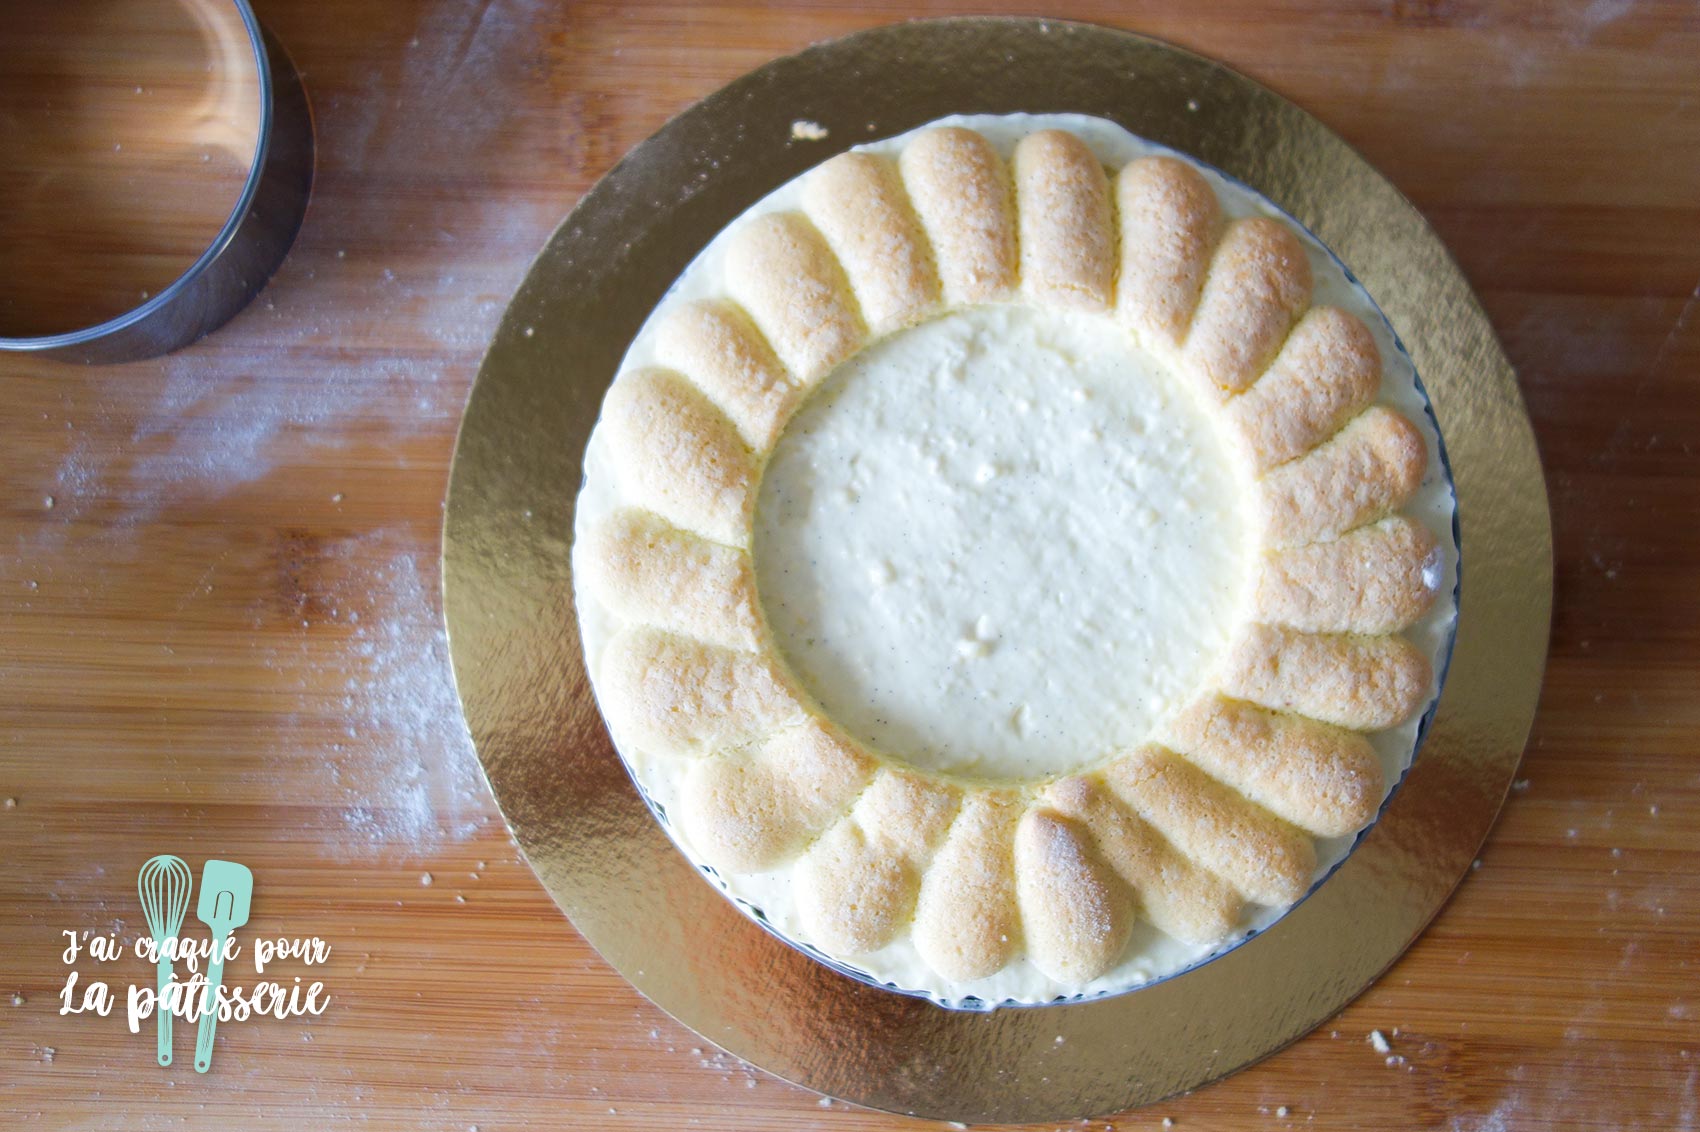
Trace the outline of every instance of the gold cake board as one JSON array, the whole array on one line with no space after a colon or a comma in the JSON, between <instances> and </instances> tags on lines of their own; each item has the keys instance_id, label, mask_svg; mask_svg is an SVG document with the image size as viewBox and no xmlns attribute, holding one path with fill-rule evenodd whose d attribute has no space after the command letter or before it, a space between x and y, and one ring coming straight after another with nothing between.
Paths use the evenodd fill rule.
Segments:
<instances>
[{"instance_id":1,"label":"gold cake board","mask_svg":"<svg viewBox=\"0 0 1700 1132\"><path fill-rule=\"evenodd\" d=\"M1398 191L1322 124L1283 98L1214 62L1151 39L1088 25L1025 19L954 19L875 28L773 62L701 101L625 156L554 233L511 302L481 367L454 453L444 536L445 607L456 679L485 773L512 831L548 891L597 951L649 999L708 1040L765 1070L824 1094L876 1108L960 1122L1051 1120L1120 1111L1203 1085L1276 1051L1334 1014L1394 962L1447 900L1492 825L1520 760L1544 668L1552 593L1551 533L1541 466L1513 373L1476 298L1437 236ZM1095 114L1215 166L1273 200L1323 240L1364 284L1400 334L1432 399L1457 487L1463 582L1455 653L1433 723L1409 775L1380 820L1336 874L1270 930L1229 954L1166 982L1094 1003L976 1013L946 1010L839 975L763 931L691 867L655 822L615 754L592 697L575 625L568 551L586 441L623 353L655 302L712 235L767 192L842 149L953 114L1017 112ZM824 141L791 140L798 118L827 127Z\"/></svg>"}]
</instances>

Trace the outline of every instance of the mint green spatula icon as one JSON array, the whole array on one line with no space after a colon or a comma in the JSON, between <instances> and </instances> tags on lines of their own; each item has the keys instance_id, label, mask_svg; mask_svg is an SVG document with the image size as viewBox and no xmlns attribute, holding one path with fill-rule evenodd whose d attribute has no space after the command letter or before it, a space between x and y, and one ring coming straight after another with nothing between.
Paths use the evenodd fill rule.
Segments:
<instances>
[{"instance_id":1,"label":"mint green spatula icon","mask_svg":"<svg viewBox=\"0 0 1700 1132\"><path fill-rule=\"evenodd\" d=\"M203 864L196 916L211 930L213 954L207 969L207 1001L209 1008L199 1019L196 1045L195 1070L199 1073L206 1073L211 1065L217 1017L217 993L222 983L224 944L231 931L246 924L249 917L253 885L252 873L245 865L229 861L209 860Z\"/></svg>"}]
</instances>

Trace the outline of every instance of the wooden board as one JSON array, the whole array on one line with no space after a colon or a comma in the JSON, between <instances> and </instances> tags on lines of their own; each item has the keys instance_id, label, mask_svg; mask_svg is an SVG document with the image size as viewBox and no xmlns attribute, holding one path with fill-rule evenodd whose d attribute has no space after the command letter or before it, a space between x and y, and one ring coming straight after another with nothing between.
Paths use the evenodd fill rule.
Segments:
<instances>
[{"instance_id":1,"label":"wooden board","mask_svg":"<svg viewBox=\"0 0 1700 1132\"><path fill-rule=\"evenodd\" d=\"M167 359L97 370L1 357L0 738L0 981L0 1121L27 1127L876 1129L913 1123L832 1104L717 1054L628 989L570 929L519 860L483 787L452 689L440 626L437 563L440 506L456 421L487 338L534 250L592 181L676 110L764 60L833 34L918 14L914 5L804 6L269 2L260 11L303 69L318 119L319 183L298 247L257 303L209 340ZM1126 25L1223 59L1297 100L1347 137L1430 215L1480 291L1520 373L1546 460L1557 528L1558 608L1547 689L1523 773L1476 871L1410 954L1340 1018L1271 1060L1185 1099L1104 1121L1117 1127L1486 1129L1692 1127L1700 1116L1700 776L1700 459L1700 11L1691 4L1356 5L1071 5L1055 13ZM281 961L271 974L323 979L333 1000L321 1018L227 1024L210 1075L194 1075L180 1031L177 1066L162 1071L120 1017L58 1016L63 929L138 934L134 877L142 858L162 852L245 861L258 878L250 933L323 937L334 949L323 970ZM147 982L151 969L136 959L77 968L88 978ZM1390 1040L1392 1065L1365 1040L1374 1029Z\"/></svg>"}]
</instances>

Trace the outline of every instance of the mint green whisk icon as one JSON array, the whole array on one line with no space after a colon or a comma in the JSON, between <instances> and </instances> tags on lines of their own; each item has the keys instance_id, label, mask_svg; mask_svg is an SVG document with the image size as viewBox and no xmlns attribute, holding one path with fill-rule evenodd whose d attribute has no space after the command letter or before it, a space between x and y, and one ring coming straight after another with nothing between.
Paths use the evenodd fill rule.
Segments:
<instances>
[{"instance_id":1,"label":"mint green whisk icon","mask_svg":"<svg viewBox=\"0 0 1700 1132\"><path fill-rule=\"evenodd\" d=\"M186 915L194 876L185 862L172 854L154 856L142 866L138 879L138 891L150 937L161 950L157 965L159 998L155 1008L159 1066L169 1066L172 1062L172 1014L166 1007L166 989L173 979L173 961L163 950L167 941L178 936Z\"/></svg>"}]
</instances>

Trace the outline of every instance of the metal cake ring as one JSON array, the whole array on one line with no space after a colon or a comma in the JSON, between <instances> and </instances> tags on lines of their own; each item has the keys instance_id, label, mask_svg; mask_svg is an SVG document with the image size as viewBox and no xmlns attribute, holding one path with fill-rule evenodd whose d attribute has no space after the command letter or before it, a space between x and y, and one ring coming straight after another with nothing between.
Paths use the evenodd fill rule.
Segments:
<instances>
[{"instance_id":1,"label":"metal cake ring","mask_svg":"<svg viewBox=\"0 0 1700 1132\"><path fill-rule=\"evenodd\" d=\"M309 103L298 73L282 46L259 22L248 0L230 0L241 18L254 54L259 90L260 115L253 161L233 208L214 240L180 276L139 306L93 326L57 334L18 338L0 337L0 352L26 353L86 364L111 364L158 356L188 345L223 325L250 302L282 263L303 221L313 178L313 128Z\"/></svg>"}]
</instances>

